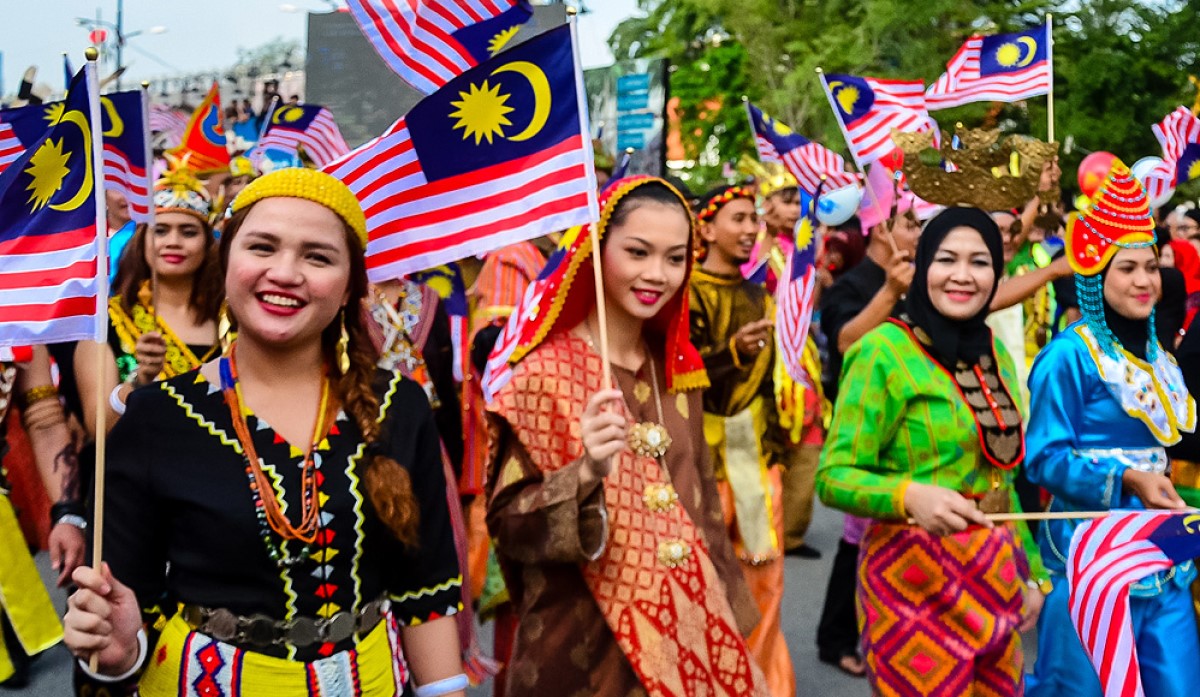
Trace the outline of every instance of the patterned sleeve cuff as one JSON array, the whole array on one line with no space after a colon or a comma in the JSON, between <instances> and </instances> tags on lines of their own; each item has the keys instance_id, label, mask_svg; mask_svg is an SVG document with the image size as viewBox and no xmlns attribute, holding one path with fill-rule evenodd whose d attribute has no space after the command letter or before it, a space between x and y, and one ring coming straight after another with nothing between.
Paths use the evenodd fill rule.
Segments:
<instances>
[{"instance_id":1,"label":"patterned sleeve cuff","mask_svg":"<svg viewBox=\"0 0 1200 697\"><path fill-rule=\"evenodd\" d=\"M399 623L404 626L414 626L444 617L456 615L463 610L462 597L462 575L457 575L440 583L423 588L389 596L393 613Z\"/></svg>"}]
</instances>

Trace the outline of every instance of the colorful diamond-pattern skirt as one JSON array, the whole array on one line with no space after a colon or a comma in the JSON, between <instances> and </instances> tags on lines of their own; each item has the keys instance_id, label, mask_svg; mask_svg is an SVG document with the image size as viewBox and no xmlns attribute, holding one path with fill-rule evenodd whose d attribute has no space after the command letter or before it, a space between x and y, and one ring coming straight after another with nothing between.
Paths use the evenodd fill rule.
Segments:
<instances>
[{"instance_id":1,"label":"colorful diamond-pattern skirt","mask_svg":"<svg viewBox=\"0 0 1200 697\"><path fill-rule=\"evenodd\" d=\"M1023 656L1018 631L1028 566L1013 532L1009 527L979 528L940 538L912 525L876 523L869 528L862 541L859 571L859 596L863 643L873 692L888 697L1010 696L1023 694Z\"/></svg>"}]
</instances>

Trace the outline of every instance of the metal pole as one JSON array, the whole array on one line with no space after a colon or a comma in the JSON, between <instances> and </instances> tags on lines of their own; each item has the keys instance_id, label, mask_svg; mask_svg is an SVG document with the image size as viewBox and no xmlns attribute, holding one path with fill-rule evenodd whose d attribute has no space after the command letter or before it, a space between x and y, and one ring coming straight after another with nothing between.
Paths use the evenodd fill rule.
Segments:
<instances>
[{"instance_id":1,"label":"metal pole","mask_svg":"<svg viewBox=\"0 0 1200 697\"><path fill-rule=\"evenodd\" d=\"M121 88L121 72L123 65L123 47L124 43L123 26L123 0L117 0L116 37L116 74L115 87L118 92Z\"/></svg>"}]
</instances>

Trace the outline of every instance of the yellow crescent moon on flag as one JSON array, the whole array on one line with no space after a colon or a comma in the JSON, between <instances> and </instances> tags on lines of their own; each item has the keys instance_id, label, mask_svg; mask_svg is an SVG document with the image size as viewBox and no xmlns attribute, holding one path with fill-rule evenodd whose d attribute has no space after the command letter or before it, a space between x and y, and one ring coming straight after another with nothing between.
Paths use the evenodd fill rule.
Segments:
<instances>
[{"instance_id":1,"label":"yellow crescent moon on flag","mask_svg":"<svg viewBox=\"0 0 1200 697\"><path fill-rule=\"evenodd\" d=\"M65 113L60 122L69 122L74 124L80 129L84 146L82 156L85 163L85 173L81 184L77 192L66 202L59 204L51 204L49 207L55 210L62 211L74 210L85 203L92 190L93 184L92 149L92 139L89 125L87 119L81 111L76 110Z\"/></svg>"},{"instance_id":2,"label":"yellow crescent moon on flag","mask_svg":"<svg viewBox=\"0 0 1200 697\"><path fill-rule=\"evenodd\" d=\"M108 114L110 123L110 128L104 131L103 136L111 138L120 137L124 130L124 123L111 99L101 96L101 102L102 106Z\"/></svg>"},{"instance_id":3,"label":"yellow crescent moon on flag","mask_svg":"<svg viewBox=\"0 0 1200 697\"><path fill-rule=\"evenodd\" d=\"M506 138L511 141L523 141L528 140L538 134L547 122L551 105L551 96L549 83L543 71L536 65L527 61L515 61L501 66L493 71L492 75L503 72L515 72L525 77L529 82L534 94L534 109L530 122L524 130L517 134Z\"/></svg>"},{"instance_id":4,"label":"yellow crescent moon on flag","mask_svg":"<svg viewBox=\"0 0 1200 697\"><path fill-rule=\"evenodd\" d=\"M1027 48L1027 53L1025 57L1016 64L1016 67L1023 67L1027 66L1032 62L1034 57L1037 53L1038 47L1037 41L1031 37L1026 36L1018 37L1018 42Z\"/></svg>"}]
</instances>

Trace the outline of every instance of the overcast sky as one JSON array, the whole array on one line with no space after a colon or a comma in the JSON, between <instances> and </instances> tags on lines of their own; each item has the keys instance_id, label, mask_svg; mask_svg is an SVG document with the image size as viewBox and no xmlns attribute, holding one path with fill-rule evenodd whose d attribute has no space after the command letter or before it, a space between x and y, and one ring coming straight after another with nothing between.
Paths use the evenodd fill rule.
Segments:
<instances>
[{"instance_id":1,"label":"overcast sky","mask_svg":"<svg viewBox=\"0 0 1200 697\"><path fill-rule=\"evenodd\" d=\"M253 48L279 36L305 41L307 11L327 11L329 4L320 0L125 0L123 24L126 35L139 30L143 34L128 39L124 57L129 81L138 81L162 76L211 71L228 67L236 60L238 48ZM32 65L38 66L38 81L62 90L62 52L68 52L76 69L88 44L88 29L77 25L76 17L95 19L99 10L102 20L115 24L117 0L0 0L0 59L2 63L2 94L15 93L24 71ZM608 64L612 61L605 42L613 27L636 10L636 0L586 0L590 12L582 16L579 27L582 57L585 68ZM161 33L150 33L159 27L166 29Z\"/></svg>"}]
</instances>

